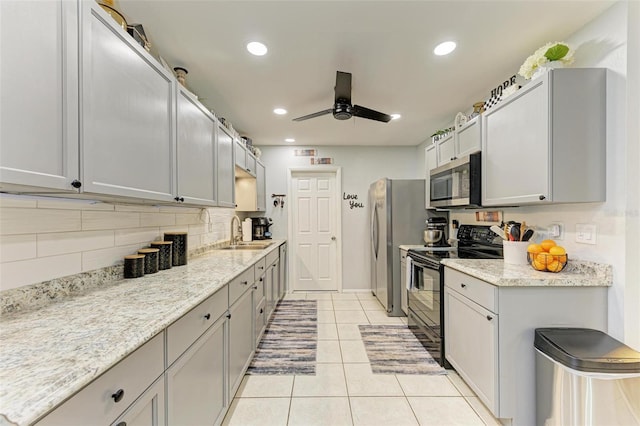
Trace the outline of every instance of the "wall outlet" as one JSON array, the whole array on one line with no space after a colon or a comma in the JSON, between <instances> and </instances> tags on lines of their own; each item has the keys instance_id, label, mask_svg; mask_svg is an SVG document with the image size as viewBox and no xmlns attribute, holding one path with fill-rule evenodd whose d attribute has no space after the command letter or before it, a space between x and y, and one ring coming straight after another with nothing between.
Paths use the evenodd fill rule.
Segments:
<instances>
[{"instance_id":1,"label":"wall outlet","mask_svg":"<svg viewBox=\"0 0 640 426\"><path fill-rule=\"evenodd\" d=\"M550 238L556 240L563 240L564 238L564 227L563 223L552 223L549 227L548 229Z\"/></svg>"},{"instance_id":2,"label":"wall outlet","mask_svg":"<svg viewBox=\"0 0 640 426\"><path fill-rule=\"evenodd\" d=\"M597 229L596 224L576 224L576 234L575 241L578 243L589 244L596 245L596 239Z\"/></svg>"}]
</instances>

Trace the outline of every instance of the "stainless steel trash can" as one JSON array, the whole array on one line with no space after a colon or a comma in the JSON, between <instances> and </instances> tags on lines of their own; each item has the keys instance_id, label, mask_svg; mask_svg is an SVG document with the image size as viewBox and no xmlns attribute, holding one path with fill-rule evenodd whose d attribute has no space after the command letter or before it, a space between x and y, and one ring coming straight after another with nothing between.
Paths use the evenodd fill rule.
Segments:
<instances>
[{"instance_id":1,"label":"stainless steel trash can","mask_svg":"<svg viewBox=\"0 0 640 426\"><path fill-rule=\"evenodd\" d=\"M625 426L640 425L640 353L627 346L603 332L591 329L577 328L540 328L535 330L534 344L536 351L536 402L537 424L548 426Z\"/></svg>"}]
</instances>

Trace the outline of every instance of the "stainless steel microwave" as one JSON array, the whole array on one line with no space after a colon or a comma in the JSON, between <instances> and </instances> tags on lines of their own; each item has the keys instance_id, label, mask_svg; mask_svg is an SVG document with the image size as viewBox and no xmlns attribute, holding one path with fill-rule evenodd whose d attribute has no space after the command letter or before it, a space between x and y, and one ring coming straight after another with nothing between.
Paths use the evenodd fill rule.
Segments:
<instances>
[{"instance_id":1,"label":"stainless steel microwave","mask_svg":"<svg viewBox=\"0 0 640 426\"><path fill-rule=\"evenodd\" d=\"M430 170L430 207L481 207L481 153L477 152L454 160L442 166Z\"/></svg>"}]
</instances>

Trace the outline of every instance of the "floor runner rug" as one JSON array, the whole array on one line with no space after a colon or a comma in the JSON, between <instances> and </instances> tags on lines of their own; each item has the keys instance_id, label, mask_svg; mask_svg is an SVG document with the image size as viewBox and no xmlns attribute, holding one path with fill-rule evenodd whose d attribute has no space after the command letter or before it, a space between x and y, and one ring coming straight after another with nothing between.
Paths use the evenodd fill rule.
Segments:
<instances>
[{"instance_id":1,"label":"floor runner rug","mask_svg":"<svg viewBox=\"0 0 640 426\"><path fill-rule=\"evenodd\" d=\"M360 331L371 366L372 372L376 374L414 374L435 375L446 374L446 370L437 363L410 329L404 325L359 325ZM429 339L425 334L421 339Z\"/></svg>"},{"instance_id":2,"label":"floor runner rug","mask_svg":"<svg viewBox=\"0 0 640 426\"><path fill-rule=\"evenodd\" d=\"M315 375L316 369L317 335L317 302L313 300L283 300L277 306L273 315L259 344L252 362L247 370L247 374L258 375Z\"/></svg>"}]
</instances>

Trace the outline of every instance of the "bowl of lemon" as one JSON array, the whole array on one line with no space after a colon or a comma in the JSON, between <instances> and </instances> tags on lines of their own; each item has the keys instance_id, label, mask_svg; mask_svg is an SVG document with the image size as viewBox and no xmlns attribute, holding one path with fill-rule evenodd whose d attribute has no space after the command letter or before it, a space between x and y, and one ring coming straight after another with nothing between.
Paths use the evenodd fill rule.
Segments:
<instances>
[{"instance_id":1,"label":"bowl of lemon","mask_svg":"<svg viewBox=\"0 0 640 426\"><path fill-rule=\"evenodd\" d=\"M557 273L563 270L567 264L568 260L568 256L565 249L561 246L557 245L553 240L548 239L536 244L530 244L527 248L527 256L528 262L535 270L551 272Z\"/></svg>"}]
</instances>

